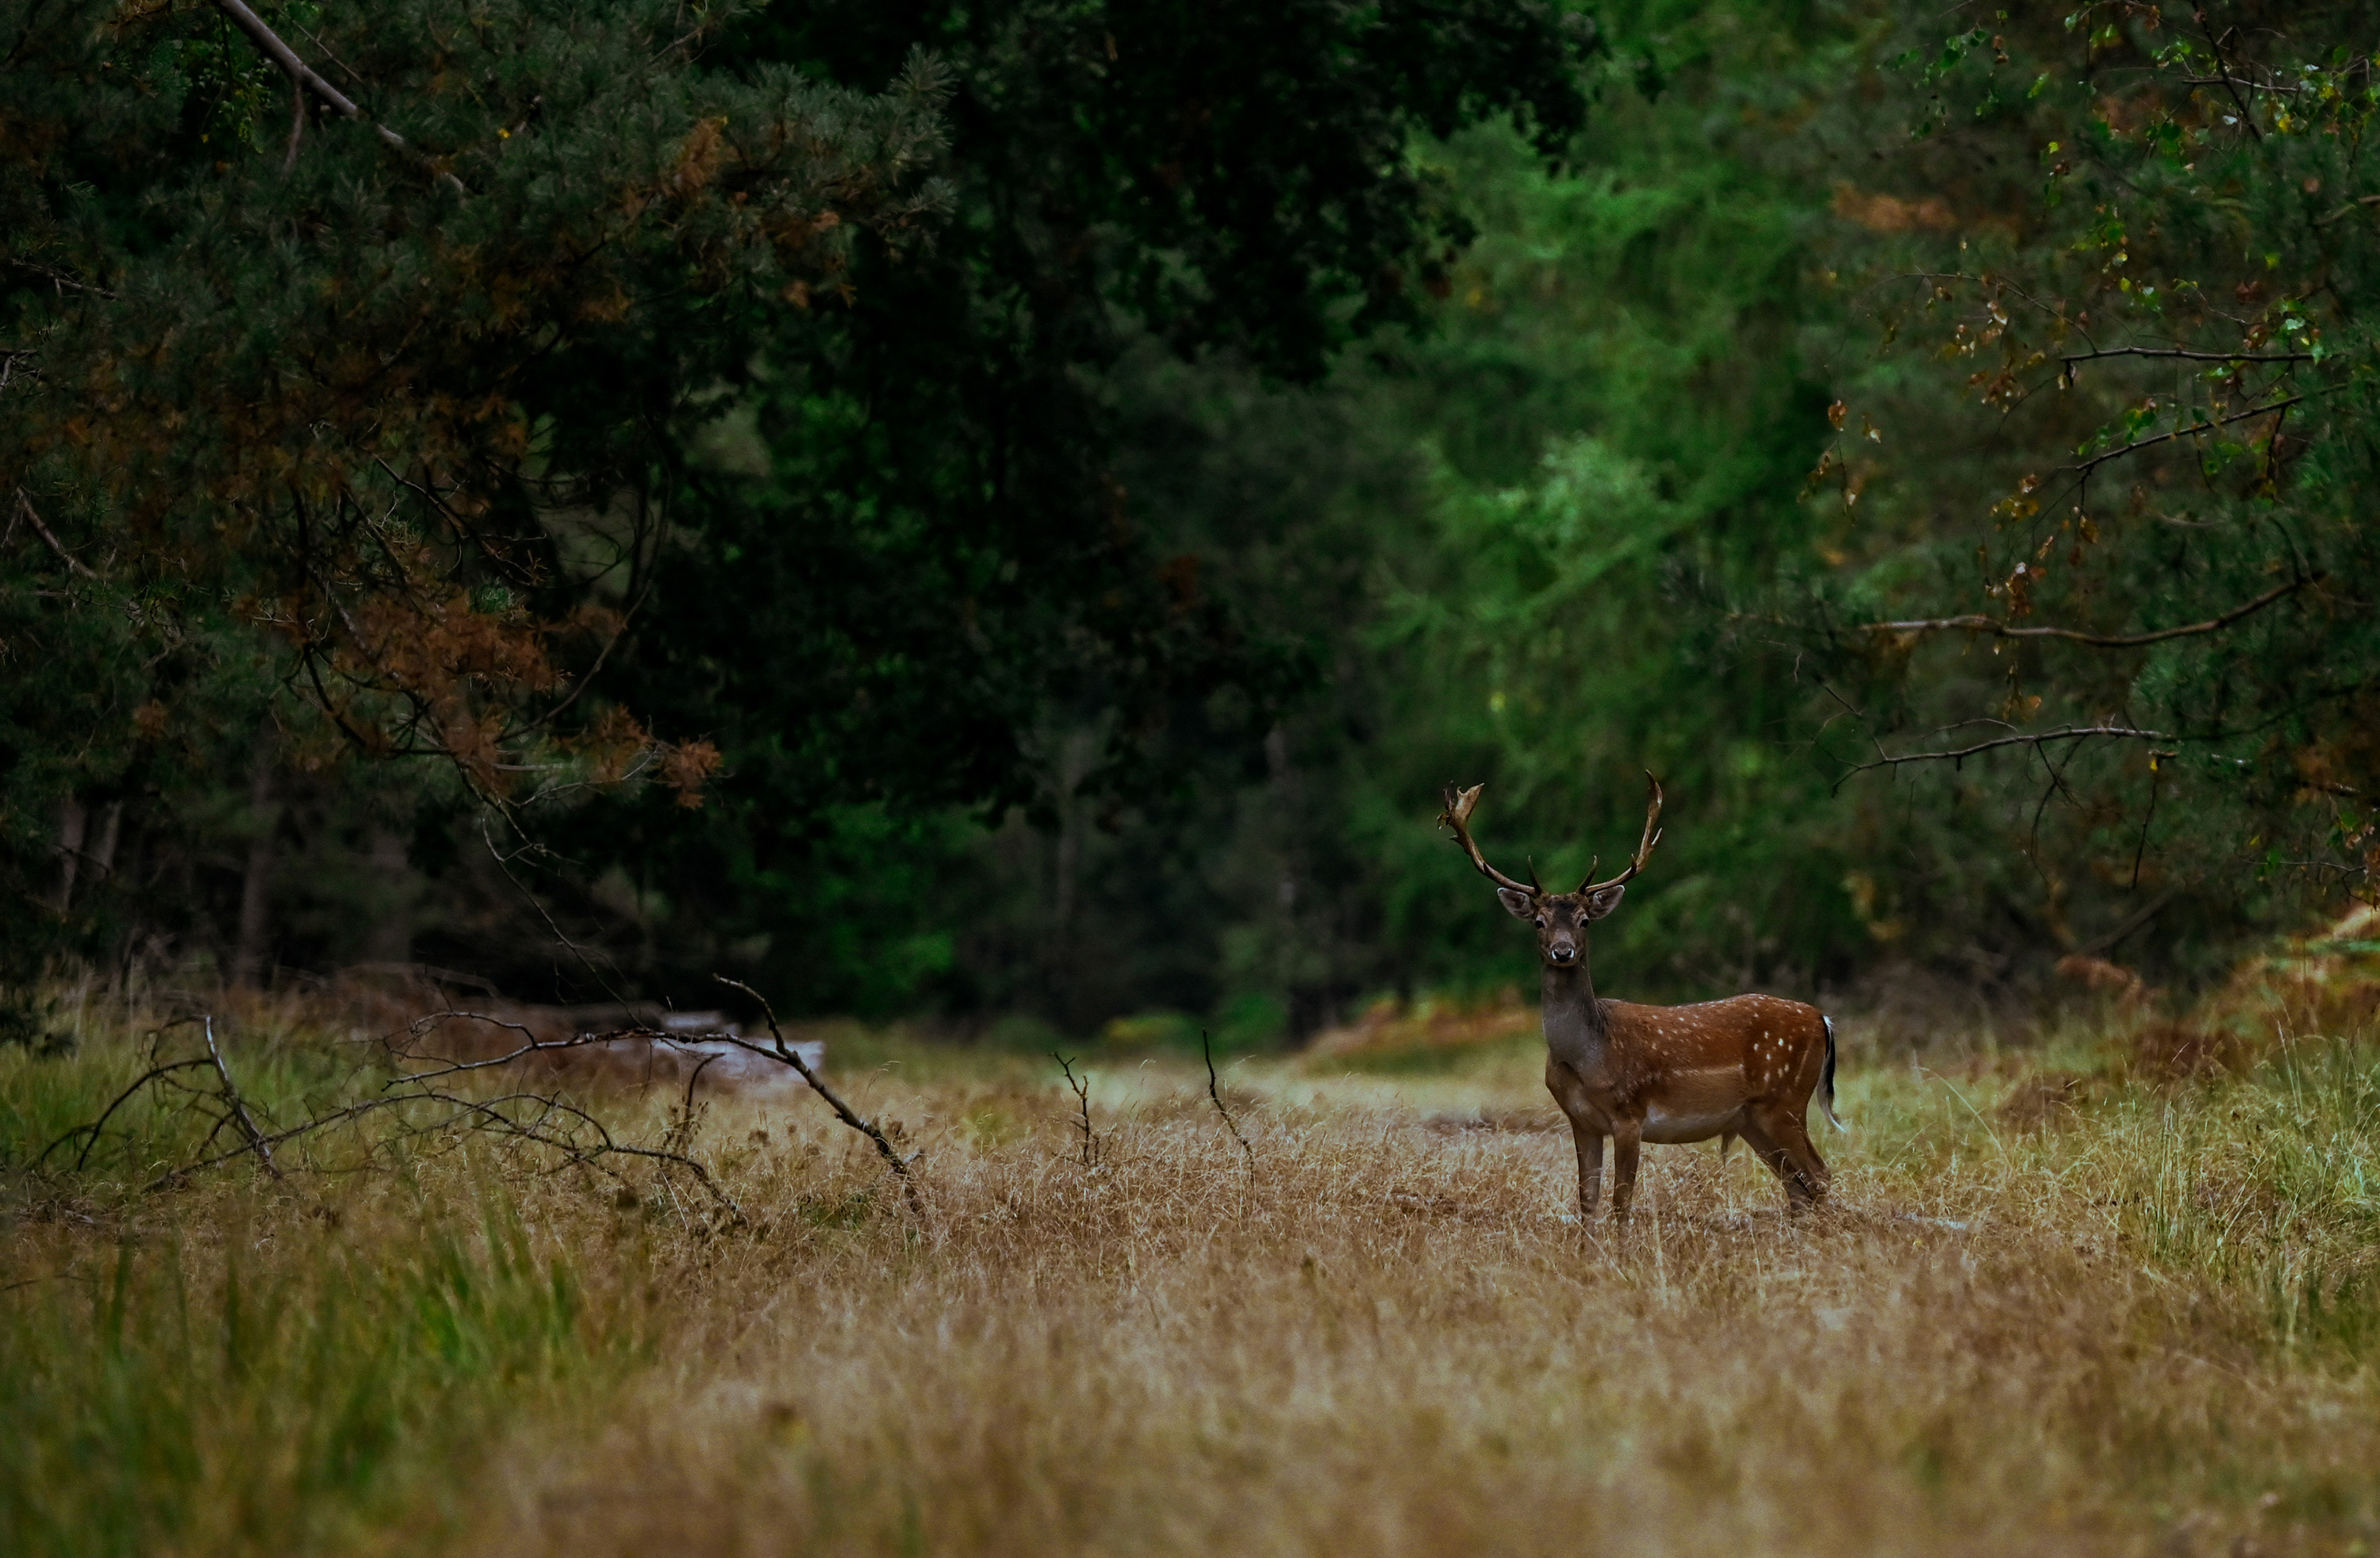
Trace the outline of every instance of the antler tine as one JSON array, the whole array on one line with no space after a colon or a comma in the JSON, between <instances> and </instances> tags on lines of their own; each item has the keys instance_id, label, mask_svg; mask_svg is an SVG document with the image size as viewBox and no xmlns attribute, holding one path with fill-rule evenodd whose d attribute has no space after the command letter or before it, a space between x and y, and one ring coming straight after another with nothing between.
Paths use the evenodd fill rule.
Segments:
<instances>
[{"instance_id":1,"label":"antler tine","mask_svg":"<svg viewBox=\"0 0 2380 1558\"><path fill-rule=\"evenodd\" d=\"M1499 871L1487 861L1468 830L1468 820L1484 788L1483 784L1460 791L1451 785L1444 791L1445 808L1438 820L1439 825L1451 827L1456 841L1480 872L1500 887L1526 894L1533 897L1541 896L1543 890L1534 882L1523 883Z\"/></svg>"},{"instance_id":2,"label":"antler tine","mask_svg":"<svg viewBox=\"0 0 2380 1558\"><path fill-rule=\"evenodd\" d=\"M1578 891L1582 894L1597 892L1626 883L1643 869L1663 834L1658 825L1663 805L1663 793L1660 784L1647 770L1646 774L1650 791L1646 821L1640 844L1630 865L1616 877L1601 882L1583 882Z\"/></svg>"}]
</instances>

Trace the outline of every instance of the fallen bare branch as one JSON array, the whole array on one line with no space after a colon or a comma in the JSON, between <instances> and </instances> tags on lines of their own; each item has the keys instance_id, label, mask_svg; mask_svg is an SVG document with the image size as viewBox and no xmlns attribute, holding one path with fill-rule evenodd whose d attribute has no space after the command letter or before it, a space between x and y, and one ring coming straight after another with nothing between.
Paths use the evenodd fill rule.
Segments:
<instances>
[{"instance_id":1,"label":"fallen bare branch","mask_svg":"<svg viewBox=\"0 0 2380 1558\"><path fill-rule=\"evenodd\" d=\"M51 1142L34 1160L36 1169L46 1162L51 1153L79 1137L84 1138L83 1149L77 1156L75 1168L79 1173L86 1165L92 1148L100 1138L107 1123L123 1105L152 1083L172 1073L188 1068L211 1065L210 1062L202 1057L153 1066L123 1089L94 1121L73 1128Z\"/></svg>"},{"instance_id":2,"label":"fallen bare branch","mask_svg":"<svg viewBox=\"0 0 2380 1558\"><path fill-rule=\"evenodd\" d=\"M1245 1153L1251 1176L1255 1174L1255 1162L1252 1146L1237 1126L1220 1095L1217 1074L1212 1058L1210 1038L1207 1029L1201 1029L1202 1053L1207 1066L1209 1097L1227 1127Z\"/></svg>"},{"instance_id":3,"label":"fallen bare branch","mask_svg":"<svg viewBox=\"0 0 2380 1558\"><path fill-rule=\"evenodd\" d=\"M212 1032L212 1016L210 1013L201 1019L210 1061L221 1085L222 1097L229 1118L237 1124L249 1149L254 1151L262 1166L273 1179L283 1179L285 1175L273 1158L270 1144L256 1125L236 1086Z\"/></svg>"},{"instance_id":4,"label":"fallen bare branch","mask_svg":"<svg viewBox=\"0 0 2380 1558\"><path fill-rule=\"evenodd\" d=\"M720 975L713 975L716 981L747 993L760 1004L775 1047L768 1049L733 1036L720 1036L726 1041L758 1053L768 1055L794 1068L847 1126L868 1137L898 1179L912 1211L922 1217L925 1211L909 1171L912 1159L904 1157L877 1125L857 1115L804 1060L797 1050L786 1043L771 1004L748 984Z\"/></svg>"},{"instance_id":5,"label":"fallen bare branch","mask_svg":"<svg viewBox=\"0 0 2380 1558\"><path fill-rule=\"evenodd\" d=\"M1079 1116L1075 1124L1082 1136L1080 1161L1086 1171L1094 1168L1098 1160L1099 1143L1093 1128L1088 1100L1087 1073L1080 1079L1075 1075L1071 1059L1052 1051L1051 1055L1060 1065L1067 1084L1078 1099Z\"/></svg>"},{"instance_id":6,"label":"fallen bare branch","mask_svg":"<svg viewBox=\"0 0 2380 1558\"><path fill-rule=\"evenodd\" d=\"M115 1099L98 1118L51 1142L36 1164L70 1141L83 1140L75 1168L85 1167L109 1120L132 1098L162 1084L180 1089L222 1110L196 1157L152 1178L143 1188L152 1193L185 1183L200 1174L251 1154L275 1180L288 1177L274 1150L376 1114L396 1112L401 1121L395 1139L412 1140L473 1130L554 1152L567 1164L589 1166L620 1179L605 1159L631 1157L690 1175L717 1207L737 1224L747 1222L739 1204L690 1151L692 1113L681 1117L659 1148L620 1140L591 1111L558 1094L524 1090L491 1097L471 1097L428 1085L430 1080L478 1070L541 1049L576 1048L576 1042L535 1041L495 1062L443 1062L429 1072L399 1072L377 1095L316 1114L280 1129L265 1130L239 1091L212 1029L211 1018L203 1018L207 1053L204 1056L154 1065ZM174 1078L189 1069L205 1069L216 1078L213 1089L188 1089ZM241 1138L237 1145L217 1152L212 1146L227 1126ZM601 1041L613 1035L590 1035L585 1041ZM425 1110L435 1117L413 1119ZM410 1053L398 1049L400 1063Z\"/></svg>"}]
</instances>

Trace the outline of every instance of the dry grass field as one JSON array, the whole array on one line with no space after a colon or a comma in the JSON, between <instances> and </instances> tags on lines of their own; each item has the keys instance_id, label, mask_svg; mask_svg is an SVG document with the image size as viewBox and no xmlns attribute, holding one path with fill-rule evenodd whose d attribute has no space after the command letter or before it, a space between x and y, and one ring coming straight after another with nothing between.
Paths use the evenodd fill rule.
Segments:
<instances>
[{"instance_id":1,"label":"dry grass field","mask_svg":"<svg viewBox=\"0 0 2380 1558\"><path fill-rule=\"evenodd\" d=\"M11 1553L1365 1553L2368 1552L2380 1543L2380 1048L2266 1028L2192 1075L2124 1022L2078 1023L2013 1042L1847 1024L1833 1204L1796 1222L1748 1153L1654 1147L1634 1225L1585 1229L1568 1218L1572 1163L1525 1037L1245 1062L1225 1068L1225 1094L1252 1150L1226 1131L1194 1060L1093 1057L1087 1150L1076 1102L1049 1062L846 1035L832 1073L914 1150L924 1216L907 1211L873 1152L809 1097L705 1104L692 1139L750 1220L717 1216L684 1178L630 1166L628 1184L473 1137L323 1140L274 1183L244 1161L155 1193L136 1187L190 1151L200 1122L151 1108L82 1170L30 1158L139 1072L138 1024L91 1014L72 1056L0 1055L0 1548ZM244 1088L276 1110L341 1084L303 1017L225 1023ZM678 1099L611 1098L601 1106L626 1130L658 1139Z\"/></svg>"}]
</instances>

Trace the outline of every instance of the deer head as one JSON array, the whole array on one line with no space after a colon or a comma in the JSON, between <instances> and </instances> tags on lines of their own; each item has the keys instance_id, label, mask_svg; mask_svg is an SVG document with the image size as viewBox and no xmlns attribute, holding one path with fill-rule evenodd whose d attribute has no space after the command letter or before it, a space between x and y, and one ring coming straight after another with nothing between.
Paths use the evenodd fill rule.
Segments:
<instances>
[{"instance_id":1,"label":"deer head","mask_svg":"<svg viewBox=\"0 0 2380 1558\"><path fill-rule=\"evenodd\" d=\"M1452 828L1454 837L1481 873L1496 884L1499 900L1514 917L1532 922L1537 931L1541 958L1550 968L1574 967L1584 962L1585 925L1609 914L1620 904L1626 883L1641 870L1661 836L1662 787L1647 772L1650 792L1646 820L1640 844L1629 867L1611 880L1594 882L1592 864L1587 878L1573 893L1548 893L1536 880L1532 862L1530 882L1524 883L1501 873L1487 861L1467 827L1484 785L1460 791L1449 785L1439 823Z\"/></svg>"}]
</instances>

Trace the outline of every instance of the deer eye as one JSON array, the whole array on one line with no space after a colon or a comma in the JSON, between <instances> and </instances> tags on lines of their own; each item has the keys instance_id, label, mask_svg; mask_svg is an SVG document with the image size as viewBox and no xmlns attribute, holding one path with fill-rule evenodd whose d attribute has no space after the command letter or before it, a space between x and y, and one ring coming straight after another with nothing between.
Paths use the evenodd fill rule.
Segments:
<instances>
[{"instance_id":1,"label":"deer eye","mask_svg":"<svg viewBox=\"0 0 2380 1558\"><path fill-rule=\"evenodd\" d=\"M1546 917L1542 915L1539 915L1535 918L1535 924L1539 928L1544 928L1548 922Z\"/></svg>"}]
</instances>

